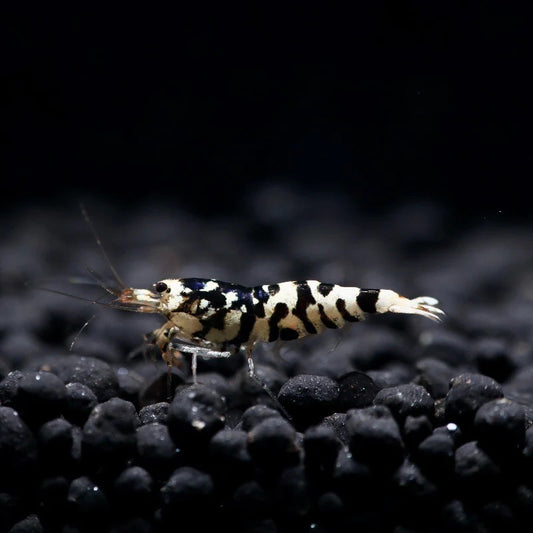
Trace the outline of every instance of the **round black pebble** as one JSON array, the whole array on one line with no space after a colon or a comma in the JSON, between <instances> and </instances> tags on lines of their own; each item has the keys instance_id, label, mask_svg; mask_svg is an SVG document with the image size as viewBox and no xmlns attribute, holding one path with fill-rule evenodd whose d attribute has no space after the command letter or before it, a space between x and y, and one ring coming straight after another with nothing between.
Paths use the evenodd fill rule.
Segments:
<instances>
[{"instance_id":1,"label":"round black pebble","mask_svg":"<svg viewBox=\"0 0 533 533\"><path fill-rule=\"evenodd\" d=\"M236 488L232 495L232 504L235 510L235 514L241 520L248 521L265 517L272 511L272 497L270 493L265 490L265 488L260 485L257 480L251 480L243 483Z\"/></svg>"},{"instance_id":2,"label":"round black pebble","mask_svg":"<svg viewBox=\"0 0 533 533\"><path fill-rule=\"evenodd\" d=\"M416 367L418 374L415 381L417 384L421 385L428 391L432 398L436 399L445 397L449 389L450 381L456 372L453 368L443 361L439 359L430 358L426 358L417 362Z\"/></svg>"},{"instance_id":3,"label":"round black pebble","mask_svg":"<svg viewBox=\"0 0 533 533\"><path fill-rule=\"evenodd\" d=\"M18 384L16 396L14 403L17 410L27 423L31 425L39 425L48 420L58 417L62 412L66 402L66 389L64 383L55 375L48 372L23 372Z\"/></svg>"},{"instance_id":4,"label":"round black pebble","mask_svg":"<svg viewBox=\"0 0 533 533\"><path fill-rule=\"evenodd\" d=\"M308 475L316 478L325 479L333 475L337 457L341 444L334 430L331 426L324 424L309 428L304 435L303 444L305 453L304 458L305 467Z\"/></svg>"},{"instance_id":5,"label":"round black pebble","mask_svg":"<svg viewBox=\"0 0 533 533\"><path fill-rule=\"evenodd\" d=\"M406 384L397 386L386 388L378 392L374 400L375 405L383 405L389 408L389 409L399 423L402 424L407 416L417 416L424 415L431 419L433 415L434 405L433 400L425 388L419 385L411 384Z\"/></svg>"},{"instance_id":6,"label":"round black pebble","mask_svg":"<svg viewBox=\"0 0 533 533\"><path fill-rule=\"evenodd\" d=\"M167 425L156 423L152 423L141 426L136 430L137 438L137 451L139 464L159 475L160 474L174 470L177 465L180 453L170 436Z\"/></svg>"},{"instance_id":7,"label":"round black pebble","mask_svg":"<svg viewBox=\"0 0 533 533\"><path fill-rule=\"evenodd\" d=\"M372 489L377 478L369 465L354 459L352 455L346 447L342 447L339 451L337 458L333 480L335 488L347 498L353 499L356 501L362 501L367 497L372 498Z\"/></svg>"},{"instance_id":8,"label":"round black pebble","mask_svg":"<svg viewBox=\"0 0 533 533\"><path fill-rule=\"evenodd\" d=\"M500 450L504 453L508 451L521 449L525 443L526 422L525 411L521 405L504 398L496 400L490 401L481 406L475 415L474 424L475 433L481 446L486 449L495 451Z\"/></svg>"},{"instance_id":9,"label":"round black pebble","mask_svg":"<svg viewBox=\"0 0 533 533\"><path fill-rule=\"evenodd\" d=\"M501 386L491 378L480 374L465 373L455 377L451 381L451 387L445 399L445 413L446 419L459 425L463 431L467 431L471 430L476 412L483 404L491 400L503 397L503 392Z\"/></svg>"},{"instance_id":10,"label":"round black pebble","mask_svg":"<svg viewBox=\"0 0 533 533\"><path fill-rule=\"evenodd\" d=\"M455 443L452 436L443 432L435 431L420 443L414 455L416 462L425 473L433 479L451 478L454 471L455 457Z\"/></svg>"},{"instance_id":11,"label":"round black pebble","mask_svg":"<svg viewBox=\"0 0 533 533\"><path fill-rule=\"evenodd\" d=\"M153 496L154 483L150 474L144 469L138 466L132 466L122 471L113 483L113 487L114 501L123 507L129 507L137 512L142 511L146 513L151 511L149 503Z\"/></svg>"},{"instance_id":12,"label":"round black pebble","mask_svg":"<svg viewBox=\"0 0 533 533\"><path fill-rule=\"evenodd\" d=\"M82 447L83 458L98 464L112 465L116 467L126 462L134 454L136 446L136 429L139 423L135 408L130 402L118 398L114 398L96 406L91 413L83 428Z\"/></svg>"},{"instance_id":13,"label":"round black pebble","mask_svg":"<svg viewBox=\"0 0 533 533\"><path fill-rule=\"evenodd\" d=\"M167 421L170 435L178 447L193 450L200 446L205 446L213 435L224 426L226 408L225 399L209 388L199 385L186 387L178 391L169 407Z\"/></svg>"},{"instance_id":14,"label":"round black pebble","mask_svg":"<svg viewBox=\"0 0 533 533\"><path fill-rule=\"evenodd\" d=\"M251 430L255 426L268 418L280 418L281 414L273 408L261 404L257 404L250 407L243 413L242 420L242 429L247 432Z\"/></svg>"},{"instance_id":15,"label":"round black pebble","mask_svg":"<svg viewBox=\"0 0 533 533\"><path fill-rule=\"evenodd\" d=\"M39 518L36 514L31 515L18 522L7 532L10 533L43 533L44 529Z\"/></svg>"},{"instance_id":16,"label":"round black pebble","mask_svg":"<svg viewBox=\"0 0 533 533\"><path fill-rule=\"evenodd\" d=\"M270 468L274 471L277 471L288 465L295 464L299 461L299 454L300 450L296 441L296 433L293 427L286 420L276 417L271 417L256 425L248 434L248 450L254 462L265 469Z\"/></svg>"},{"instance_id":17,"label":"round black pebble","mask_svg":"<svg viewBox=\"0 0 533 533\"><path fill-rule=\"evenodd\" d=\"M64 383L76 382L84 384L91 389L98 399L99 402L103 402L118 395L118 380L115 373L108 363L95 358L71 355L64 357L55 357L40 367L47 370L57 375Z\"/></svg>"},{"instance_id":18,"label":"round black pebble","mask_svg":"<svg viewBox=\"0 0 533 533\"><path fill-rule=\"evenodd\" d=\"M491 377L501 382L506 381L508 377L512 374L515 369L515 364L510 354L510 347L507 342L502 339L490 338L482 338L473 346L474 358L481 373Z\"/></svg>"},{"instance_id":19,"label":"round black pebble","mask_svg":"<svg viewBox=\"0 0 533 533\"><path fill-rule=\"evenodd\" d=\"M331 521L336 521L343 511L344 507L344 504L341 498L336 492L329 491L320 495L317 500L317 509L322 520Z\"/></svg>"},{"instance_id":20,"label":"round black pebble","mask_svg":"<svg viewBox=\"0 0 533 533\"><path fill-rule=\"evenodd\" d=\"M144 377L132 370L123 367L119 367L116 372L119 390L118 395L121 398L131 402L137 406L139 402L140 394L145 385Z\"/></svg>"},{"instance_id":21,"label":"round black pebble","mask_svg":"<svg viewBox=\"0 0 533 533\"><path fill-rule=\"evenodd\" d=\"M36 442L32 433L16 411L8 407L0 407L0 472L2 472L2 477L6 482L13 476L19 479L33 469L35 465L37 457L37 449Z\"/></svg>"},{"instance_id":22,"label":"round black pebble","mask_svg":"<svg viewBox=\"0 0 533 533\"><path fill-rule=\"evenodd\" d=\"M92 409L97 405L98 401L96 396L90 388L80 383L74 382L66 384L66 399L63 413L66 418L73 423L81 426L85 423Z\"/></svg>"},{"instance_id":23,"label":"round black pebble","mask_svg":"<svg viewBox=\"0 0 533 533\"><path fill-rule=\"evenodd\" d=\"M213 471L227 479L238 480L251 471L251 459L247 447L248 434L244 431L240 430L223 429L214 435L209 444L208 452Z\"/></svg>"},{"instance_id":24,"label":"round black pebble","mask_svg":"<svg viewBox=\"0 0 533 533\"><path fill-rule=\"evenodd\" d=\"M334 412L336 407L339 395L339 386L334 380L325 376L305 375L296 376L286 381L279 391L278 398L280 402L290 415L294 418L295 422L299 422L303 424L308 424L319 421L324 417Z\"/></svg>"},{"instance_id":25,"label":"round black pebble","mask_svg":"<svg viewBox=\"0 0 533 533\"><path fill-rule=\"evenodd\" d=\"M139 412L139 416L141 424L160 423L166 423L168 412L169 406L169 402L161 402L153 404L143 407Z\"/></svg>"},{"instance_id":26,"label":"round black pebble","mask_svg":"<svg viewBox=\"0 0 533 533\"><path fill-rule=\"evenodd\" d=\"M293 520L297 520L307 515L311 505L310 491L309 490L304 469L300 466L294 466L286 469L281 472L274 489L274 496L276 507L276 512L282 515L284 519Z\"/></svg>"},{"instance_id":27,"label":"round black pebble","mask_svg":"<svg viewBox=\"0 0 533 533\"><path fill-rule=\"evenodd\" d=\"M235 393L234 389L230 386L226 378L222 375L215 372L203 372L198 374L197 378L198 380L198 384L205 387L210 389L218 393L222 397L226 398L226 403L228 403L232 393Z\"/></svg>"},{"instance_id":28,"label":"round black pebble","mask_svg":"<svg viewBox=\"0 0 533 533\"><path fill-rule=\"evenodd\" d=\"M471 441L459 447L455 453L455 470L457 478L461 485L461 488L471 495L483 496L489 492L497 492L498 488L502 486L501 479L501 470L489 456L488 454L481 449L475 441Z\"/></svg>"},{"instance_id":29,"label":"round black pebble","mask_svg":"<svg viewBox=\"0 0 533 533\"><path fill-rule=\"evenodd\" d=\"M47 422L40 427L38 434L38 439L40 450L44 457L44 467L48 469L57 464L57 466L68 463L71 458L71 454L73 443L73 429L71 424L66 420L62 418L58 418Z\"/></svg>"},{"instance_id":30,"label":"round black pebble","mask_svg":"<svg viewBox=\"0 0 533 533\"><path fill-rule=\"evenodd\" d=\"M6 407L15 407L13 402L14 402L17 395L19 381L23 378L23 374L20 370L16 370L9 373L0 383L0 404Z\"/></svg>"},{"instance_id":31,"label":"round black pebble","mask_svg":"<svg viewBox=\"0 0 533 533\"><path fill-rule=\"evenodd\" d=\"M321 424L327 425L333 429L337 437L342 443L347 445L349 440L349 436L346 427L346 413L334 413L326 417L322 420Z\"/></svg>"},{"instance_id":32,"label":"round black pebble","mask_svg":"<svg viewBox=\"0 0 533 533\"><path fill-rule=\"evenodd\" d=\"M373 380L380 389L397 386L410 381L412 377L413 371L408 365L400 363L393 363L377 370L369 370L367 373Z\"/></svg>"},{"instance_id":33,"label":"round black pebble","mask_svg":"<svg viewBox=\"0 0 533 533\"><path fill-rule=\"evenodd\" d=\"M479 520L474 514L467 509L463 501L457 499L453 499L442 506L438 519L439 518L443 531L456 532L470 532L479 531Z\"/></svg>"},{"instance_id":34,"label":"round black pebble","mask_svg":"<svg viewBox=\"0 0 533 533\"><path fill-rule=\"evenodd\" d=\"M105 522L109 512L109 505L107 497L101 489L89 477L83 476L73 480L70 485L68 492L67 499L71 518L74 523L81 523L82 525Z\"/></svg>"},{"instance_id":35,"label":"round black pebble","mask_svg":"<svg viewBox=\"0 0 533 533\"><path fill-rule=\"evenodd\" d=\"M12 526L8 533L43 533L44 529L38 516L34 514L32 514Z\"/></svg>"},{"instance_id":36,"label":"round black pebble","mask_svg":"<svg viewBox=\"0 0 533 533\"><path fill-rule=\"evenodd\" d=\"M408 447L412 449L417 447L419 443L431 434L432 430L432 425L428 417L424 415L414 416L408 415L405 420L403 428L403 440Z\"/></svg>"},{"instance_id":37,"label":"round black pebble","mask_svg":"<svg viewBox=\"0 0 533 533\"><path fill-rule=\"evenodd\" d=\"M370 376L362 372L356 371L343 375L338 379L339 387L338 410L344 412L352 408L359 408L371 405L376 395L380 389Z\"/></svg>"},{"instance_id":38,"label":"round black pebble","mask_svg":"<svg viewBox=\"0 0 533 533\"><path fill-rule=\"evenodd\" d=\"M399 499L395 503L400 506L405 505L410 509L414 506L426 505L430 503L434 503L438 493L436 485L429 480L419 469L416 465L406 459L394 474L392 479L395 491L395 496Z\"/></svg>"},{"instance_id":39,"label":"round black pebble","mask_svg":"<svg viewBox=\"0 0 533 533\"><path fill-rule=\"evenodd\" d=\"M214 490L214 484L209 474L192 467L180 467L172 474L167 482L161 489L162 510L167 519L182 519L187 518L194 523L195 520L200 521L204 513L209 513L209 508L212 501ZM202 516L198 515L201 511Z\"/></svg>"},{"instance_id":40,"label":"round black pebble","mask_svg":"<svg viewBox=\"0 0 533 533\"><path fill-rule=\"evenodd\" d=\"M392 469L400 465L404 457L404 448L397 423L388 408L382 405L377 405L361 409L348 411L346 419L346 426L349 436L349 448L355 459L367 463L380 469Z\"/></svg>"}]
</instances>

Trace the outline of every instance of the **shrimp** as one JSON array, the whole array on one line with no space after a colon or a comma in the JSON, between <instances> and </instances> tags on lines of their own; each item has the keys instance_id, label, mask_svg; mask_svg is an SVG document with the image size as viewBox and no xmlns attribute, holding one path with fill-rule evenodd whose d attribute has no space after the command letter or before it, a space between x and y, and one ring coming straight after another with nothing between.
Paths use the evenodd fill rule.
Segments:
<instances>
[{"instance_id":1,"label":"shrimp","mask_svg":"<svg viewBox=\"0 0 533 533\"><path fill-rule=\"evenodd\" d=\"M150 335L168 366L182 366L181 351L192 354L192 381L196 382L197 357L229 357L244 348L247 357L249 376L254 377L253 349L256 343L295 340L330 329L340 329L347 323L361 321L370 313L392 313L417 314L438 322L444 312L437 307L438 301L434 298L426 296L408 299L391 290L348 287L313 280L293 281L251 287L210 279L184 278L162 280L155 283L152 290L129 288L114 291L116 298L110 306L145 313L157 313L164 317L165 323Z\"/></svg>"},{"instance_id":2,"label":"shrimp","mask_svg":"<svg viewBox=\"0 0 533 533\"><path fill-rule=\"evenodd\" d=\"M345 324L364 320L367 314L396 313L419 315L439 322L445 313L437 307L438 299L426 296L409 299L391 290L348 287L313 280L291 281L251 287L212 279L190 278L166 279L154 283L153 290L128 287L121 279L111 262L85 209L81 206L82 213L89 226L118 286L110 286L93 270L87 269L98 285L115 298L103 305L123 310L162 315L166 322L147 336L160 349L163 359L169 368L183 366L182 352L192 354L191 368L193 383L197 383L197 357L212 358L229 357L244 349L247 357L249 375L264 386L256 376L252 354L257 343L295 340L331 329L341 329Z\"/></svg>"}]
</instances>

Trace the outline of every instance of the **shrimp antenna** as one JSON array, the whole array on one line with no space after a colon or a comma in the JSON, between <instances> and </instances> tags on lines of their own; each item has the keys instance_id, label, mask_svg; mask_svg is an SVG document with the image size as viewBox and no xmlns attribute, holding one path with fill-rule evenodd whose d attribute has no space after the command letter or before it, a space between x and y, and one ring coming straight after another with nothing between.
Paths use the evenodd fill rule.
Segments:
<instances>
[{"instance_id":1,"label":"shrimp antenna","mask_svg":"<svg viewBox=\"0 0 533 533\"><path fill-rule=\"evenodd\" d=\"M86 267L86 269L89 274L93 279L95 284L104 290L108 293L116 297L120 296L121 291L114 288L108 286L100 275L95 271L89 267Z\"/></svg>"},{"instance_id":2,"label":"shrimp antenna","mask_svg":"<svg viewBox=\"0 0 533 533\"><path fill-rule=\"evenodd\" d=\"M112 263L110 259L92 222L83 204L80 201L80 208L83 216L88 226L95 239L98 246L102 254L115 279L122 288L126 289L127 287L120 277L117 271Z\"/></svg>"},{"instance_id":3,"label":"shrimp antenna","mask_svg":"<svg viewBox=\"0 0 533 533\"><path fill-rule=\"evenodd\" d=\"M70 345L69 350L71 353L73 350L75 345L80 337L82 333L93 319L97 316L94 313L83 325L79 330L72 341Z\"/></svg>"}]
</instances>

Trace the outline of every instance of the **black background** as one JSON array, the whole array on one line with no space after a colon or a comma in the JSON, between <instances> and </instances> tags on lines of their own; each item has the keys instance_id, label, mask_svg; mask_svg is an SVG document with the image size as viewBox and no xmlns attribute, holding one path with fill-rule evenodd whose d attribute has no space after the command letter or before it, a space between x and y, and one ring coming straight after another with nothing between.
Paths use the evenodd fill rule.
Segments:
<instances>
[{"instance_id":1,"label":"black background","mask_svg":"<svg viewBox=\"0 0 533 533\"><path fill-rule=\"evenodd\" d=\"M7 39L2 62L2 121L5 132L2 183L4 209L37 198L61 202L91 194L130 206L149 198L164 199L203 213L238 211L247 194L268 181L289 181L302 195L311 190L334 189L345 193L361 210L378 211L414 197L442 202L459 215L523 217L529 215L531 163L531 44L528 13L521 3L377 2L354 3L353 11L323 7L264 5L264 11L206 5L166 8L147 5L96 9L18 6L2 19L3 32Z\"/></svg>"}]
</instances>

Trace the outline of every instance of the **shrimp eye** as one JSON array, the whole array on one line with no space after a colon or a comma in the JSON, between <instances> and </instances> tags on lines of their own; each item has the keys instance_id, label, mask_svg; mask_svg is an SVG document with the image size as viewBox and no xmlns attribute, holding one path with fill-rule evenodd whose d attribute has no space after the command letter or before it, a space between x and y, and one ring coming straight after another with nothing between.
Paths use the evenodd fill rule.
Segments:
<instances>
[{"instance_id":1,"label":"shrimp eye","mask_svg":"<svg viewBox=\"0 0 533 533\"><path fill-rule=\"evenodd\" d=\"M167 284L161 281L155 284L155 290L159 293L161 293L167 290L168 287Z\"/></svg>"}]
</instances>

